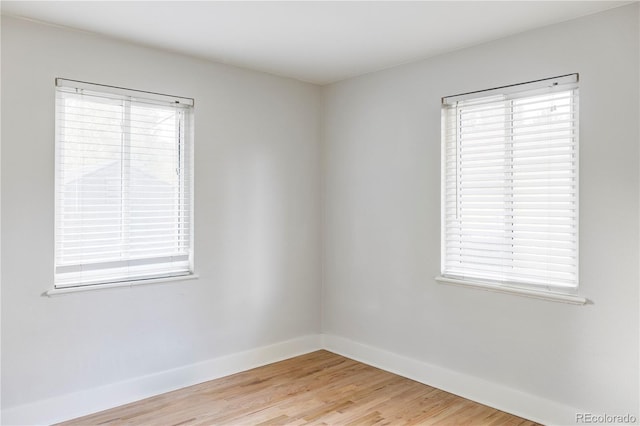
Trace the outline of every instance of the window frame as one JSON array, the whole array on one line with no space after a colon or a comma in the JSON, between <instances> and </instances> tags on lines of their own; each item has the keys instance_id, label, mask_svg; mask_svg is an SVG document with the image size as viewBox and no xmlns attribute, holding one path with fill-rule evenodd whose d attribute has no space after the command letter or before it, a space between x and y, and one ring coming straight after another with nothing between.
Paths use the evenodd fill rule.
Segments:
<instances>
[{"instance_id":1,"label":"window frame","mask_svg":"<svg viewBox=\"0 0 640 426\"><path fill-rule=\"evenodd\" d=\"M446 128L450 123L452 106L465 101L472 103L476 99L480 100L495 96L504 96L504 102L508 102L513 113L514 99L532 98L536 92L567 90L575 90L577 93L570 95L577 97L579 75L575 73L566 75L460 94L442 98L441 117L441 274L435 278L439 283L478 288L491 291L515 294L536 298L579 304L587 303L587 299L578 295L579 247L579 210L579 195L578 191L579 179L579 136L578 132L579 124L578 106L571 110L577 117L573 146L575 150L575 166L570 170L575 171L575 255L576 259L575 274L575 286L560 286L509 280L497 280L471 274L462 276L448 273L447 266L447 202L452 193L447 188L447 171L448 150L447 139L450 135ZM513 124L513 114L502 126L512 135L516 129ZM456 198L459 194L459 172L456 172ZM455 166L457 171L461 161L460 156L456 154ZM459 113L455 109L455 126L459 126ZM456 129L455 143L458 151L460 140ZM504 153L509 149L506 135ZM507 178L503 178L503 187L507 188ZM504 155L513 161L513 155ZM510 169L513 174L513 164ZM513 143L510 148L513 152Z\"/></svg>"},{"instance_id":2,"label":"window frame","mask_svg":"<svg viewBox=\"0 0 640 426\"><path fill-rule=\"evenodd\" d=\"M194 271L194 175L193 171L194 145L194 99L181 97L62 78L55 78L56 99L55 172L54 188L55 192L54 272L54 286L46 294L50 296L78 291L137 285L197 278ZM61 123L69 117L58 118L58 114L66 114L58 103L66 94L87 94L93 102L103 96L107 102L111 100L122 108L123 115L120 133L122 141L121 145L120 162L124 164L132 160L124 154L133 147L130 142L132 131L131 126L126 124L131 118L131 107L138 108L143 107L158 111L171 109L175 110L174 140L173 144L177 149L177 163L163 163L170 168L176 165L176 177L173 183L177 189L172 199L179 203L169 210L177 209L181 212L170 215L175 225L169 225L168 230L177 225L178 239L187 238L186 243L179 243L176 249L167 249L176 253L168 256L146 254L147 260L128 254L120 260L111 262L82 261L75 267L71 264L64 266L58 261L64 246L62 241L60 228L62 220L59 216L63 211L61 191L65 189L62 179L62 148L65 141L61 140ZM132 181L128 181L124 176L134 170L122 165L126 171L120 172L120 203L125 203L126 194L132 191ZM114 271L117 264L119 269L128 271L105 278L96 278L99 274L92 275L91 270ZM63 282L60 277L69 271L75 271L79 274L88 274L79 279ZM121 235L130 231L131 224L120 228ZM182 266L178 268L166 266L178 261ZM179 247L185 254L177 255ZM158 238L160 234L153 234L151 238ZM104 265L112 263L112 269ZM122 247L131 247L127 243Z\"/></svg>"}]
</instances>

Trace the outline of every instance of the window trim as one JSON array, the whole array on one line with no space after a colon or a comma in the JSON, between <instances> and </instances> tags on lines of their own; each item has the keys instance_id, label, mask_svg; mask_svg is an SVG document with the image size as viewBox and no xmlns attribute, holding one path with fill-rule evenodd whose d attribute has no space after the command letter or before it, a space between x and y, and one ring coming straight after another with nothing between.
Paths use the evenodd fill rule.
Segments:
<instances>
[{"instance_id":1,"label":"window trim","mask_svg":"<svg viewBox=\"0 0 640 426\"><path fill-rule=\"evenodd\" d=\"M447 201L447 170L446 166L447 156L445 144L447 135L447 119L443 113L441 117L441 258L441 274L434 278L438 283L486 290L496 292L519 295L539 299L549 300L580 305L589 303L588 299L577 294L579 268L576 268L576 287L547 286L539 284L515 283L511 282L470 277L464 277L445 274L445 256L447 235L445 206ZM530 92L552 86L575 84L579 84L579 73L574 73L516 84L509 85L483 90L468 92L441 98L442 110L463 100L487 97L496 94L507 96L507 98L518 97L518 92ZM575 254L577 259L579 255L579 235L576 235L576 241ZM579 182L579 164L575 165L575 179ZM579 214L576 205L576 213L575 224L579 228ZM579 194L576 190L575 201L579 205ZM579 157L579 143L576 143L575 150ZM579 124L575 130L579 133Z\"/></svg>"},{"instance_id":2,"label":"window trim","mask_svg":"<svg viewBox=\"0 0 640 426\"><path fill-rule=\"evenodd\" d=\"M168 277L142 279L116 282L86 285L82 285L73 287L53 287L43 293L42 296L54 297L76 293L81 293L91 291L130 288L155 284L166 284L190 280L195 280L199 279L199 274L193 273Z\"/></svg>"},{"instance_id":3,"label":"window trim","mask_svg":"<svg viewBox=\"0 0 640 426\"><path fill-rule=\"evenodd\" d=\"M498 284L469 279L458 279L442 276L435 276L435 281L442 284L478 289L493 292L500 293L523 296L531 298L565 303L577 305L583 305L592 303L587 298L578 294L566 293L559 292L555 289L551 289L547 287L547 291L540 288L529 288L521 285L509 284Z\"/></svg>"},{"instance_id":4,"label":"window trim","mask_svg":"<svg viewBox=\"0 0 640 426\"><path fill-rule=\"evenodd\" d=\"M95 83L61 78L55 78L56 102L58 98L57 90L70 91L74 90L81 92L85 89L94 96L100 98L103 94L106 99L125 99L130 103L154 105L175 105L182 110L179 114L184 117L180 120L183 124L179 144L185 144L185 151L186 155L182 160L184 165L185 175L180 181L179 186L188 185L186 192L183 188L179 194L188 198L187 202L189 231L189 253L177 256L170 256L171 259L186 258L182 261L188 263L188 268L181 272L150 272L146 274L141 274L101 280L92 278L76 283L58 283L56 277L60 270L68 269L71 273L77 266L57 266L54 261L53 287L42 295L51 296L82 291L99 290L120 287L131 287L140 285L197 279L194 266L194 255L193 251L194 243L194 149L193 126L194 114L193 109L194 99ZM56 177L54 185L55 199L55 214L58 215L58 179L60 155L59 151L60 147L56 130L55 164ZM107 262L104 264L113 263L138 264L143 265L149 263L143 260L129 259L115 262ZM87 270L101 270L101 268L92 268L97 263L87 263ZM54 243L57 248L57 230ZM58 125L58 120L56 116L56 129ZM160 262L159 267L167 262ZM59 109L56 105L56 115Z\"/></svg>"}]
</instances>

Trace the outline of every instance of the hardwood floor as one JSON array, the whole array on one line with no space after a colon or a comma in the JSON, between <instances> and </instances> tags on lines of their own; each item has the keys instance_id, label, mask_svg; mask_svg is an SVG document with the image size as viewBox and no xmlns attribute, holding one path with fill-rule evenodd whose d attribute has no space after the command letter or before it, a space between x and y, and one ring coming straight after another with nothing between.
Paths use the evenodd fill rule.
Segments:
<instances>
[{"instance_id":1,"label":"hardwood floor","mask_svg":"<svg viewBox=\"0 0 640 426\"><path fill-rule=\"evenodd\" d=\"M61 425L162 425L173 426L212 425L518 425L537 425L532 422L338 355L325 351L319 351L178 390L66 422Z\"/></svg>"}]
</instances>

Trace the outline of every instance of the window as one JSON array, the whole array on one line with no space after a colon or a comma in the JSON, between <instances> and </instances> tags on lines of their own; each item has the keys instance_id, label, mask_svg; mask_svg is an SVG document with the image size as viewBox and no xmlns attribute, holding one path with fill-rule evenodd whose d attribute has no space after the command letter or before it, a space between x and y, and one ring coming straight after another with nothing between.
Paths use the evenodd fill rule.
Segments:
<instances>
[{"instance_id":1,"label":"window","mask_svg":"<svg viewBox=\"0 0 640 426\"><path fill-rule=\"evenodd\" d=\"M56 78L55 288L63 288L188 275L192 273L192 151L192 118L193 100Z\"/></svg>"},{"instance_id":2,"label":"window","mask_svg":"<svg viewBox=\"0 0 640 426\"><path fill-rule=\"evenodd\" d=\"M524 287L545 291L574 292L578 283L578 75L572 75L443 98L442 117L442 277L491 285Z\"/></svg>"}]
</instances>

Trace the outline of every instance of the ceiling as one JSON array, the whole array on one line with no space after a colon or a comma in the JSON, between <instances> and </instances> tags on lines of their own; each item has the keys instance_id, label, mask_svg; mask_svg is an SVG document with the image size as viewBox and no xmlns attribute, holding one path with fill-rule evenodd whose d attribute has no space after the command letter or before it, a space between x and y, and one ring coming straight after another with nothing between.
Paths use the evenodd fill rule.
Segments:
<instances>
[{"instance_id":1,"label":"ceiling","mask_svg":"<svg viewBox=\"0 0 640 426\"><path fill-rule=\"evenodd\" d=\"M23 17L97 33L136 43L292 78L321 85L455 50L630 3L626 1L297 1L284 2L268 1L249 2L239 1L68 1L1 1L2 14Z\"/></svg>"}]
</instances>

